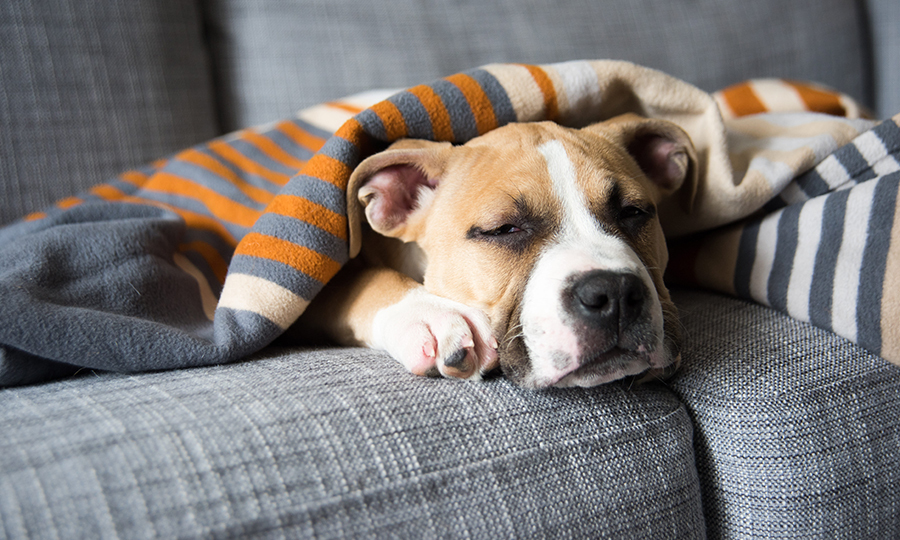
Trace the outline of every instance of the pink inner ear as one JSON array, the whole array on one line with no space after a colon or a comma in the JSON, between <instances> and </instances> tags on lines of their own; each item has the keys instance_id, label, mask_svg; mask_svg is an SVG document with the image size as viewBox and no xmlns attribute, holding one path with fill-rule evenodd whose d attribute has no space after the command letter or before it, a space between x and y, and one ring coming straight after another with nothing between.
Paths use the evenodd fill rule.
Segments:
<instances>
[{"instance_id":1,"label":"pink inner ear","mask_svg":"<svg viewBox=\"0 0 900 540\"><path fill-rule=\"evenodd\" d=\"M409 215L418 207L419 201L420 188L425 187L432 189L436 186L436 182L430 179L415 166L407 164L388 166L371 176L360 191L366 201L366 214L373 228L385 232L393 230L405 223Z\"/></svg>"},{"instance_id":2,"label":"pink inner ear","mask_svg":"<svg viewBox=\"0 0 900 540\"><path fill-rule=\"evenodd\" d=\"M647 176L658 185L664 189L670 190L678 188L682 183L687 172L688 158L682 147L677 143L665 137L651 134L637 137L629 146L629 151Z\"/></svg>"}]
</instances>

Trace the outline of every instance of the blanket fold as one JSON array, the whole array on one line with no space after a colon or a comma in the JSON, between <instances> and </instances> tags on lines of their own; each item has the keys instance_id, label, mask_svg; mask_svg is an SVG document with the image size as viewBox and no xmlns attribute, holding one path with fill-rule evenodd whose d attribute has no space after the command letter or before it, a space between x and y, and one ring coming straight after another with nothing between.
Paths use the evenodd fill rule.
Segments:
<instances>
[{"instance_id":1,"label":"blanket fold","mask_svg":"<svg viewBox=\"0 0 900 540\"><path fill-rule=\"evenodd\" d=\"M293 323L328 280L359 248L348 230L346 181L361 160L400 138L411 137L459 143L511 122L551 120L576 128L629 111L676 122L689 133L699 153L701 179L690 214L675 204L660 206L664 228L673 239L673 278L759 301L836 332L893 361L900 361L897 287L893 286L900 258L896 215L900 116L880 124L860 119L861 109L848 97L813 86L781 81L753 81L712 95L657 71L618 61L582 61L548 65L491 65L391 94L371 93L301 111L295 118L234 133L135 170L0 230L0 386L38 382L86 368L133 372L234 362L268 345Z\"/></svg>"}]
</instances>

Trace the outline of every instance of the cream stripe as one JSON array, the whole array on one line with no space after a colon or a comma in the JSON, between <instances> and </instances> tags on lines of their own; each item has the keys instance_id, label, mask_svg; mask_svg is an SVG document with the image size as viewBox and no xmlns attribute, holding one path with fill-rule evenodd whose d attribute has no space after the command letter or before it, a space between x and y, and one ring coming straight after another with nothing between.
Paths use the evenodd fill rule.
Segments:
<instances>
[{"instance_id":1,"label":"cream stripe","mask_svg":"<svg viewBox=\"0 0 900 540\"><path fill-rule=\"evenodd\" d=\"M336 100L335 103L345 104L364 109L371 107L376 104L389 98L393 95L401 91L400 89L378 89L359 93Z\"/></svg>"},{"instance_id":2,"label":"cream stripe","mask_svg":"<svg viewBox=\"0 0 900 540\"><path fill-rule=\"evenodd\" d=\"M885 358L896 364L900 365L900 197L898 197L895 209L893 226L891 230L891 240L885 267L881 309L882 317L881 321L882 343L881 355Z\"/></svg>"},{"instance_id":3,"label":"cream stripe","mask_svg":"<svg viewBox=\"0 0 900 540\"><path fill-rule=\"evenodd\" d=\"M308 305L309 301L274 283L259 277L245 274L229 274L226 280L218 306L237 310L253 312L269 320L281 328L286 329L298 318Z\"/></svg>"},{"instance_id":4,"label":"cream stripe","mask_svg":"<svg viewBox=\"0 0 900 540\"><path fill-rule=\"evenodd\" d=\"M889 155L888 151L883 142L874 132L869 131L859 136L853 143L863 157L871 167L876 176L881 176L895 172L900 168L896 159Z\"/></svg>"},{"instance_id":5,"label":"cream stripe","mask_svg":"<svg viewBox=\"0 0 900 540\"><path fill-rule=\"evenodd\" d=\"M778 212L767 217L761 222L757 240L756 253L751 272L750 283L750 291L751 297L760 302L769 305L768 292L768 282L773 266L777 244L778 225L782 212Z\"/></svg>"},{"instance_id":6,"label":"cream stripe","mask_svg":"<svg viewBox=\"0 0 900 540\"><path fill-rule=\"evenodd\" d=\"M824 159L816 169L822 178L828 185L831 189L835 189L849 182L851 179L845 168L833 154Z\"/></svg>"},{"instance_id":7,"label":"cream stripe","mask_svg":"<svg viewBox=\"0 0 900 540\"><path fill-rule=\"evenodd\" d=\"M557 87L560 118L563 124L575 127L581 127L598 120L596 116L600 107L602 95L600 91L598 76L593 66L588 61L571 61L552 65L547 70Z\"/></svg>"},{"instance_id":8,"label":"cream stripe","mask_svg":"<svg viewBox=\"0 0 900 540\"><path fill-rule=\"evenodd\" d=\"M318 128L332 133L336 132L345 122L354 116L354 113L343 109L323 104L304 109L297 113L297 118Z\"/></svg>"},{"instance_id":9,"label":"cream stripe","mask_svg":"<svg viewBox=\"0 0 900 540\"><path fill-rule=\"evenodd\" d=\"M178 252L173 255L173 261L180 269L188 274L195 279L198 285L203 310L205 315L210 321L214 320L214 316L217 303L216 297L209 285L208 281L199 269L186 257Z\"/></svg>"},{"instance_id":10,"label":"cream stripe","mask_svg":"<svg viewBox=\"0 0 900 540\"><path fill-rule=\"evenodd\" d=\"M506 92L515 111L519 122L533 121L541 118L544 112L544 96L528 69L522 66L494 64L482 68L492 75L499 82Z\"/></svg>"},{"instance_id":11,"label":"cream stripe","mask_svg":"<svg viewBox=\"0 0 900 540\"><path fill-rule=\"evenodd\" d=\"M810 321L809 308L809 299L815 267L814 263L821 239L822 218L824 210L825 197L820 197L812 200L803 206L798 221L798 236L787 294L787 310L793 317L806 322Z\"/></svg>"},{"instance_id":12,"label":"cream stripe","mask_svg":"<svg viewBox=\"0 0 900 540\"><path fill-rule=\"evenodd\" d=\"M878 182L866 182L857 186L849 192L845 216L843 237L835 268L832 308L832 330L840 335L854 341L857 337L857 305L859 281L874 190Z\"/></svg>"},{"instance_id":13,"label":"cream stripe","mask_svg":"<svg viewBox=\"0 0 900 540\"><path fill-rule=\"evenodd\" d=\"M766 107L770 111L803 111L807 109L806 105L796 90L778 79L763 79L752 81L751 85L758 98Z\"/></svg>"}]
</instances>

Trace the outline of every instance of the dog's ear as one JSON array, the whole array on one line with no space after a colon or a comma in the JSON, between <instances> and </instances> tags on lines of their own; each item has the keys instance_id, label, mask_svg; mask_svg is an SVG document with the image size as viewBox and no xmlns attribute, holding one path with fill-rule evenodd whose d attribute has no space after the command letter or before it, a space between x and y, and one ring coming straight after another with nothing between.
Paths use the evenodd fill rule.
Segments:
<instances>
[{"instance_id":1,"label":"dog's ear","mask_svg":"<svg viewBox=\"0 0 900 540\"><path fill-rule=\"evenodd\" d=\"M353 257L360 251L360 221L363 214L373 230L383 235L407 240L411 240L412 232L410 226L418 215L424 215L427 211L447 160L451 144L409 139L399 141L386 150L364 160L352 173L348 187L348 216L350 228L350 252Z\"/></svg>"},{"instance_id":2,"label":"dog's ear","mask_svg":"<svg viewBox=\"0 0 900 540\"><path fill-rule=\"evenodd\" d=\"M680 204L686 213L691 212L696 194L698 181L698 160L693 144L688 134L676 124L665 120L644 118L633 114L626 114L607 121L603 123L615 134L644 173L659 189L661 198L667 198L676 193Z\"/></svg>"}]
</instances>

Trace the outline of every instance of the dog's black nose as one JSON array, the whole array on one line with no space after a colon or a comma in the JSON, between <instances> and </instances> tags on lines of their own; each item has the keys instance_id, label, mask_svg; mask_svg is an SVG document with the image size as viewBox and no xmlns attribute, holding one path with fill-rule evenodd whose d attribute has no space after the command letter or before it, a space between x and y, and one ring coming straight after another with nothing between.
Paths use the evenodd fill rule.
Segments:
<instances>
[{"instance_id":1,"label":"dog's black nose","mask_svg":"<svg viewBox=\"0 0 900 540\"><path fill-rule=\"evenodd\" d=\"M575 315L592 324L616 334L625 330L641 317L646 302L647 288L638 276L630 273L613 272L604 270L594 270L581 275L571 288L571 310Z\"/></svg>"}]
</instances>

